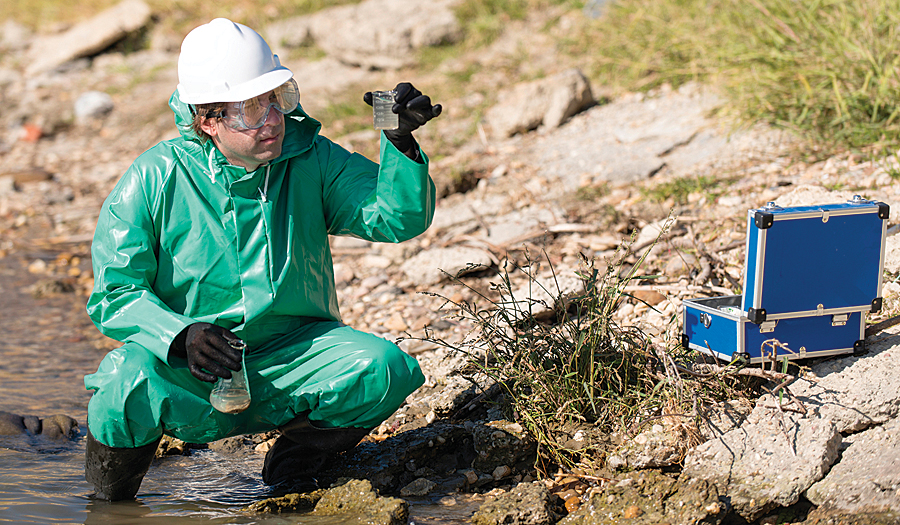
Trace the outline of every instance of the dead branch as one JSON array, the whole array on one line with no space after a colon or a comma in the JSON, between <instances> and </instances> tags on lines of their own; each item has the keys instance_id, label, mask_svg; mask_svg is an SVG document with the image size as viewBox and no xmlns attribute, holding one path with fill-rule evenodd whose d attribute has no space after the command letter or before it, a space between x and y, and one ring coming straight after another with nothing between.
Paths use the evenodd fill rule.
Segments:
<instances>
[{"instance_id":1,"label":"dead branch","mask_svg":"<svg viewBox=\"0 0 900 525\"><path fill-rule=\"evenodd\" d=\"M900 315L894 316L865 328L865 336L869 337L877 333L890 327L895 325L900 324Z\"/></svg>"},{"instance_id":2,"label":"dead branch","mask_svg":"<svg viewBox=\"0 0 900 525\"><path fill-rule=\"evenodd\" d=\"M743 368L735 370L730 368L717 365L705 364L707 365L701 365L703 369L708 370L708 372L696 372L680 365L676 365L677 369L681 372L700 378L710 378L722 375L731 375L729 374L757 377L773 381L783 381L787 379L793 380L797 378L789 374L770 371L754 368Z\"/></svg>"}]
</instances>

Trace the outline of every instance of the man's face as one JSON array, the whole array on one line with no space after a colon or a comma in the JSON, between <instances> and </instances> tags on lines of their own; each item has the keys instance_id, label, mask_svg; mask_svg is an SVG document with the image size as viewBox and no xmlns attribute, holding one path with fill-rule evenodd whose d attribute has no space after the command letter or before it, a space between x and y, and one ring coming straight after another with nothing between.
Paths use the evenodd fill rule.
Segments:
<instances>
[{"instance_id":1,"label":"man's face","mask_svg":"<svg viewBox=\"0 0 900 525\"><path fill-rule=\"evenodd\" d=\"M263 164L274 159L281 155L285 127L284 116L278 111L273 108L269 108L264 125L257 129L236 130L226 125L221 118L207 118L200 128L209 135L222 154L234 165L244 167L248 172L254 170Z\"/></svg>"}]
</instances>

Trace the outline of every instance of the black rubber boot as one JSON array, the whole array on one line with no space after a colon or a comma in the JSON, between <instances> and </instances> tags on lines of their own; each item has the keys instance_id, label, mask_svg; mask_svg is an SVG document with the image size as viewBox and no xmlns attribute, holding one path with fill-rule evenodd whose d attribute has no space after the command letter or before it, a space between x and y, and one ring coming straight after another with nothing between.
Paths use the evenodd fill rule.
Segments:
<instances>
[{"instance_id":1,"label":"black rubber boot","mask_svg":"<svg viewBox=\"0 0 900 525\"><path fill-rule=\"evenodd\" d=\"M94 486L96 492L93 497L99 499L111 501L130 500L134 498L153 459L160 440L137 448L115 448L104 445L95 439L88 428L85 458L85 479Z\"/></svg>"},{"instance_id":2,"label":"black rubber boot","mask_svg":"<svg viewBox=\"0 0 900 525\"><path fill-rule=\"evenodd\" d=\"M301 492L308 492L319 488L316 477L318 473L328 461L340 453L354 448L372 429L360 428L319 428L312 425L304 413L279 428L281 434L266 455L262 472L262 479L266 484L273 485L284 483L292 483L292 489Z\"/></svg>"}]
</instances>

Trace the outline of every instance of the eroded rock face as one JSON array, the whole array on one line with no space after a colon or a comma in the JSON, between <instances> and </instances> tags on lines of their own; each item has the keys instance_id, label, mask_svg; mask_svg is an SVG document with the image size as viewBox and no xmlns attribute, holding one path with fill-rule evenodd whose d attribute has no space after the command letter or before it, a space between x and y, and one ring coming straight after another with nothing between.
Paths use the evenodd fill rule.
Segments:
<instances>
[{"instance_id":1,"label":"eroded rock face","mask_svg":"<svg viewBox=\"0 0 900 525\"><path fill-rule=\"evenodd\" d=\"M472 467L483 472L493 472L499 467L529 466L533 464L536 447L535 441L526 435L522 426L517 423L506 421L496 421L481 425L472 426L473 445L478 455L472 463Z\"/></svg>"},{"instance_id":2,"label":"eroded rock face","mask_svg":"<svg viewBox=\"0 0 900 525\"><path fill-rule=\"evenodd\" d=\"M815 418L795 418L785 415L783 427L777 410L760 403L744 424L716 439L707 442L690 451L685 459L683 477L709 481L718 487L719 492L728 496L734 511L750 522L779 506L789 506L797 502L804 491L823 477L838 457L841 436L830 420Z\"/></svg>"},{"instance_id":3,"label":"eroded rock face","mask_svg":"<svg viewBox=\"0 0 900 525\"><path fill-rule=\"evenodd\" d=\"M321 486L326 486L341 478L369 479L376 489L385 492L396 493L418 480L429 480L445 488L469 484L481 487L510 477L520 469L532 467L536 450L536 443L526 437L520 425L506 421L497 421L487 424L468 423L460 424L441 422L403 432L380 442L366 442L340 457L317 478Z\"/></svg>"},{"instance_id":4,"label":"eroded rock face","mask_svg":"<svg viewBox=\"0 0 900 525\"><path fill-rule=\"evenodd\" d=\"M373 525L404 525L408 522L409 512L408 503L401 499L381 496L372 486L370 482L363 480L344 480L340 484L326 490L319 490L305 494L292 493L281 497L271 498L254 503L243 510L249 512L280 514L295 512L321 516L333 516L347 523L363 523Z\"/></svg>"},{"instance_id":5,"label":"eroded rock face","mask_svg":"<svg viewBox=\"0 0 900 525\"><path fill-rule=\"evenodd\" d=\"M560 525L610 525L624 523L632 525L658 525L663 523L688 525L703 524L714 525L722 522L729 508L720 496L715 484L702 480L679 481L656 471L640 471L599 493L592 496L588 503L559 522Z\"/></svg>"},{"instance_id":6,"label":"eroded rock face","mask_svg":"<svg viewBox=\"0 0 900 525\"><path fill-rule=\"evenodd\" d=\"M809 514L803 525L895 525L900 522L900 514L893 512L848 514L831 510L817 509Z\"/></svg>"},{"instance_id":7,"label":"eroded rock face","mask_svg":"<svg viewBox=\"0 0 900 525\"><path fill-rule=\"evenodd\" d=\"M30 415L23 416L6 412L0 411L0 435L16 435L23 434L42 435L52 439L72 439L78 434L79 425L73 418L63 415L53 415L42 419L36 416Z\"/></svg>"}]
</instances>

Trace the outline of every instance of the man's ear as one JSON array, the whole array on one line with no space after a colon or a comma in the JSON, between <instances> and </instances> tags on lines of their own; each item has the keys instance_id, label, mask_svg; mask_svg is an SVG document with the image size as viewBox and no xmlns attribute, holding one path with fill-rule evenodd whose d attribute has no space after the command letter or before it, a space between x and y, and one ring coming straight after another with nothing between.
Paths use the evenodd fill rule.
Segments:
<instances>
[{"instance_id":1,"label":"man's ear","mask_svg":"<svg viewBox=\"0 0 900 525\"><path fill-rule=\"evenodd\" d=\"M200 129L204 132L211 137L217 136L218 132L218 128L216 124L217 119L213 118L204 118L200 125Z\"/></svg>"}]
</instances>

